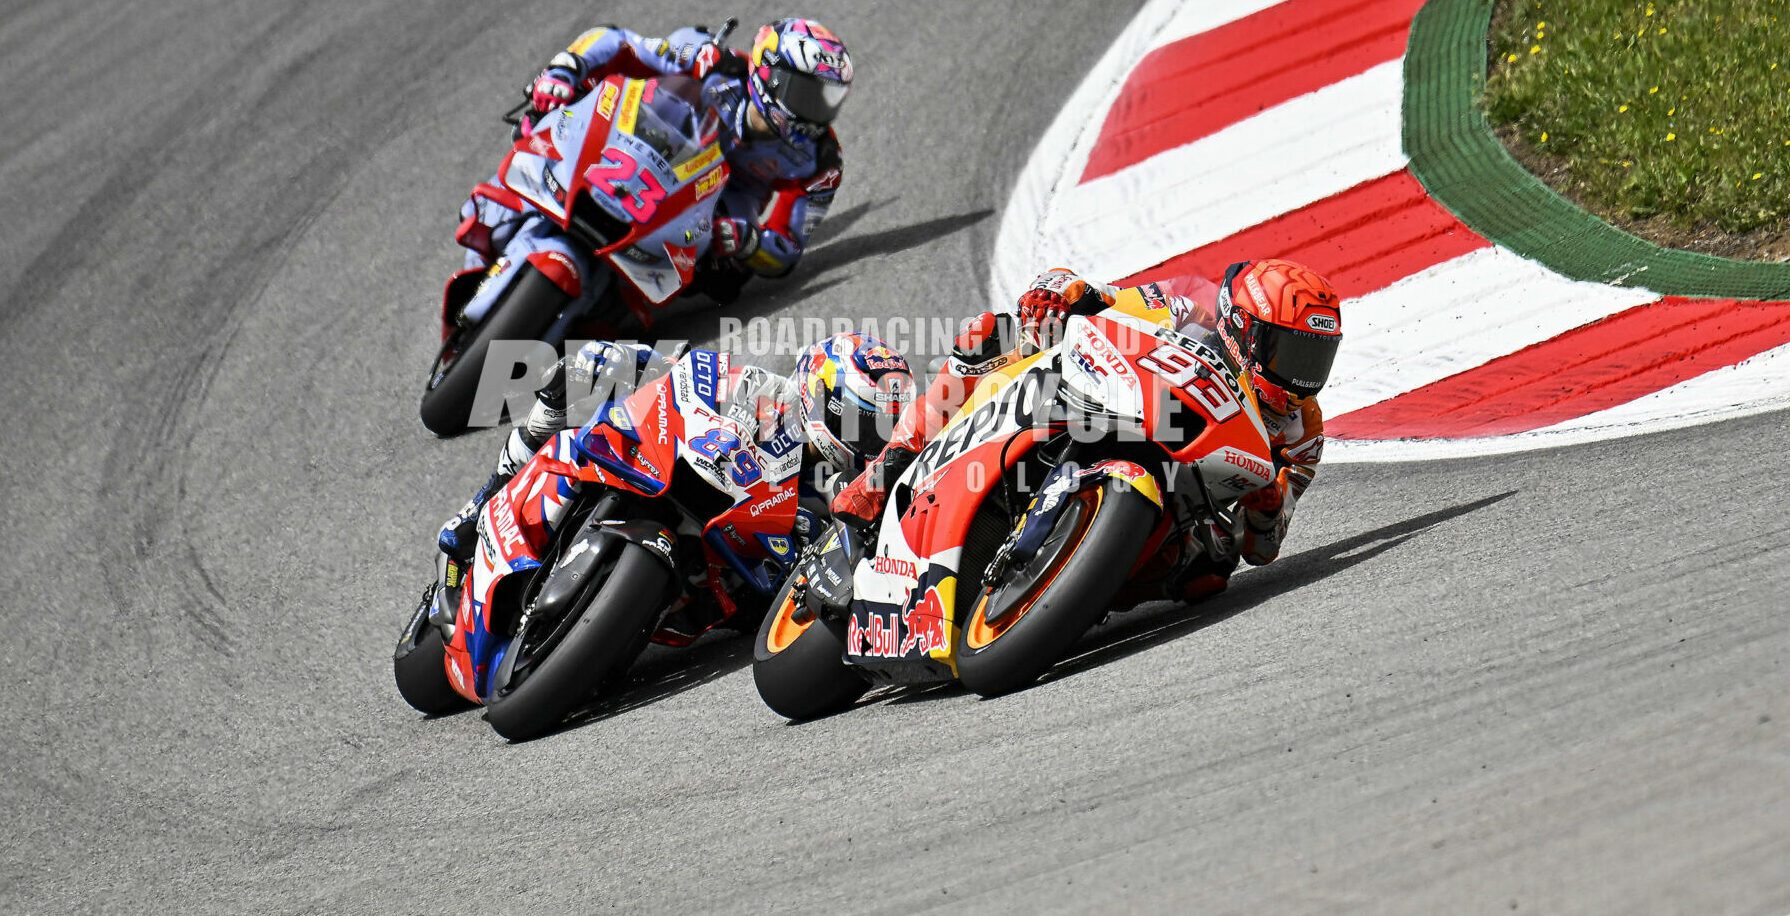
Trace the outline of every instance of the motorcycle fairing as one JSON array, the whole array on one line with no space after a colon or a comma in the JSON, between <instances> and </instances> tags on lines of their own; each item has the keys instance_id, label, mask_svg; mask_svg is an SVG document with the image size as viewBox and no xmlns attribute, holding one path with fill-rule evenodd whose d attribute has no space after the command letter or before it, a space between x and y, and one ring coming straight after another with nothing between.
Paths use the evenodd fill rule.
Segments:
<instances>
[{"instance_id":1,"label":"motorcycle fairing","mask_svg":"<svg viewBox=\"0 0 1790 916\"><path fill-rule=\"evenodd\" d=\"M446 644L446 665L454 690L471 701L483 703L490 672L499 662L506 639L491 630L491 603L500 584L513 575L540 568L539 551L550 541L568 506L573 492L570 482L548 470L549 463L531 459L506 486L498 490L480 511L479 540L469 573L462 587L452 635ZM575 452L570 431L563 431L545 443L536 455L563 462L571 461Z\"/></svg>"},{"instance_id":2,"label":"motorcycle fairing","mask_svg":"<svg viewBox=\"0 0 1790 916\"><path fill-rule=\"evenodd\" d=\"M516 143L498 171L502 183L565 229L571 228L581 199L590 199L610 222L627 228L618 238L598 231L602 246L594 253L627 281L623 299L637 318L650 327L653 307L666 303L693 280L695 265L709 245L713 210L729 174L713 118L705 115L656 144L641 136L649 124L658 135L667 132L658 115L642 111L666 78L633 81L617 75L605 78L600 87L545 121ZM675 139L675 153L668 158L664 147Z\"/></svg>"},{"instance_id":3,"label":"motorcycle fairing","mask_svg":"<svg viewBox=\"0 0 1790 916\"><path fill-rule=\"evenodd\" d=\"M1173 318L1167 305L1137 299L1092 316L1073 316L1066 325L1063 344L985 377L964 407L904 472L885 508L874 552L859 561L853 575L854 595L847 624L846 660L864 666L916 665L934 672L955 665L956 593L960 577L975 572L960 569L965 541L980 505L1006 472L1051 434L1046 404L1053 397L1050 376L1059 372L1063 388L1116 418L1135 421L1146 438L1165 432L1172 409L1192 411L1199 433L1172 455L1176 461L1196 465L1216 498L1224 499L1264 486L1272 476L1271 445L1251 391L1235 382L1216 350L1168 327ZM1069 487L1119 476L1161 507L1165 499L1154 473L1131 461L1107 460L1079 469ZM1021 524L1045 525L1041 517Z\"/></svg>"},{"instance_id":4,"label":"motorcycle fairing","mask_svg":"<svg viewBox=\"0 0 1790 916\"><path fill-rule=\"evenodd\" d=\"M729 354L694 348L678 360L667 373L618 403L601 406L573 440L586 465L557 467L553 472L657 497L668 491L678 464L732 501L730 507L705 523L702 539L713 567L733 569L758 591L771 592L792 550L789 537L795 516L801 457L800 444L781 425L776 434L760 442L757 416L745 423L722 410L725 388L733 379ZM747 366L740 373L763 372Z\"/></svg>"}]
</instances>

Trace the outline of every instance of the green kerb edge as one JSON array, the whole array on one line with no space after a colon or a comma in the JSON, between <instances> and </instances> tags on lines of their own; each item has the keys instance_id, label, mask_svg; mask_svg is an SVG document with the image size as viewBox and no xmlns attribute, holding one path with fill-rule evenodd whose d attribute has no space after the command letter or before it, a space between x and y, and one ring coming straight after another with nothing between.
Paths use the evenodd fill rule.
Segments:
<instances>
[{"instance_id":1,"label":"green kerb edge","mask_svg":"<svg viewBox=\"0 0 1790 916\"><path fill-rule=\"evenodd\" d=\"M1615 228L1552 191L1514 160L1492 131L1479 102L1486 76L1487 42L1493 0L1429 0L1414 18L1405 61L1402 140L1412 171L1428 192L1473 230L1500 245L1572 279L1648 288L1663 294L1761 300L1790 300L1790 263L1747 262L1661 247Z\"/></svg>"}]
</instances>

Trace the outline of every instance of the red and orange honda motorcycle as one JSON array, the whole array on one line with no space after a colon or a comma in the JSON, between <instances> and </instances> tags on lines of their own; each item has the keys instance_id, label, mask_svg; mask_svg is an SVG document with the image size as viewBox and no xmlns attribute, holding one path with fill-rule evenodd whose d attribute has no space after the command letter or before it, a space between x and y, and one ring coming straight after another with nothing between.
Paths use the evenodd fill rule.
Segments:
<instances>
[{"instance_id":1,"label":"red and orange honda motorcycle","mask_svg":"<svg viewBox=\"0 0 1790 916\"><path fill-rule=\"evenodd\" d=\"M1122 291L1113 309L1069 319L1062 343L984 379L972 397L896 482L874 536L837 523L807 547L771 605L755 641L754 679L767 706L790 719L812 718L847 708L872 687L957 680L979 695L997 695L1031 684L1113 608L1156 598L1189 549L1221 554L1213 528L1235 532L1235 498L1269 483L1275 471L1269 435L1254 396L1218 347L1172 328L1169 304L1147 288Z\"/></svg>"}]
</instances>

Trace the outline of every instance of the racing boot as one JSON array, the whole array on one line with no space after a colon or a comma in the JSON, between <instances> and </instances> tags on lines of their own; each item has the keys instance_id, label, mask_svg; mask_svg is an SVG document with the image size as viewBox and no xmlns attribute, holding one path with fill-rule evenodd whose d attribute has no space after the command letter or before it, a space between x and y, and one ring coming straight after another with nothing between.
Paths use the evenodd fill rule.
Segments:
<instances>
[{"instance_id":1,"label":"racing boot","mask_svg":"<svg viewBox=\"0 0 1790 916\"><path fill-rule=\"evenodd\" d=\"M543 435L538 442L524 426L513 430L500 457L496 470L465 506L444 524L438 536L438 549L456 564L464 564L472 558L476 543L476 528L479 512L495 493L509 482L545 440Z\"/></svg>"},{"instance_id":2,"label":"racing boot","mask_svg":"<svg viewBox=\"0 0 1790 916\"><path fill-rule=\"evenodd\" d=\"M471 559L476 541L476 526L479 512L494 493L513 479L514 473L494 472L474 495L471 500L444 524L438 536L438 547L449 559L463 564Z\"/></svg>"},{"instance_id":3,"label":"racing boot","mask_svg":"<svg viewBox=\"0 0 1790 916\"><path fill-rule=\"evenodd\" d=\"M1228 588L1228 580L1240 562L1235 547L1235 537L1221 526L1207 522L1212 542L1219 547L1217 556L1195 542L1192 557L1164 583L1164 598L1190 604L1214 597Z\"/></svg>"},{"instance_id":4,"label":"racing boot","mask_svg":"<svg viewBox=\"0 0 1790 916\"><path fill-rule=\"evenodd\" d=\"M830 510L833 516L860 527L876 526L886 504L888 486L900 477L918 456L918 451L892 443L867 464L863 472L839 491L830 504Z\"/></svg>"}]
</instances>

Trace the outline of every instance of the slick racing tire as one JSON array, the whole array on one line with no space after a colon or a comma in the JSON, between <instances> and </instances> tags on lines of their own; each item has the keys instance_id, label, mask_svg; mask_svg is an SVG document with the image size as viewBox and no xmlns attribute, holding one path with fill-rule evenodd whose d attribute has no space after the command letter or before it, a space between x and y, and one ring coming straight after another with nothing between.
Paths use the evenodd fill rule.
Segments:
<instances>
[{"instance_id":1,"label":"slick racing tire","mask_svg":"<svg viewBox=\"0 0 1790 916\"><path fill-rule=\"evenodd\" d=\"M1159 518L1160 507L1122 481L1110 480L1075 493L1035 556L1028 562L1017 566L980 592L960 631L957 659L957 675L966 688L984 697L1004 694L1029 685L1057 662L1102 616L1121 587L1139 557L1146 538Z\"/></svg>"},{"instance_id":2,"label":"slick racing tire","mask_svg":"<svg viewBox=\"0 0 1790 916\"><path fill-rule=\"evenodd\" d=\"M798 577L792 574L766 614L755 639L753 675L760 696L771 710L791 720L808 720L846 710L870 688L866 678L843 661L845 643L842 623L816 618L802 625L791 618L798 605L794 595Z\"/></svg>"},{"instance_id":3,"label":"slick racing tire","mask_svg":"<svg viewBox=\"0 0 1790 916\"><path fill-rule=\"evenodd\" d=\"M453 689L445 669L445 647L439 628L430 624L427 617L429 607L426 602L416 613L400 638L393 657L394 675L399 693L411 707L428 715L440 715L466 708L473 704Z\"/></svg>"},{"instance_id":4,"label":"slick racing tire","mask_svg":"<svg viewBox=\"0 0 1790 916\"><path fill-rule=\"evenodd\" d=\"M562 639L532 665L532 669L519 684L498 683L499 674L495 671L486 704L486 720L499 735L514 741L529 740L559 725L569 713L591 698L611 677L620 674L643 649L663 607L662 597L671 583L671 571L646 549L631 543L624 545L612 571L582 608L569 612L577 615ZM508 652L519 652L524 633L512 640ZM500 669L508 673L508 659Z\"/></svg>"},{"instance_id":5,"label":"slick racing tire","mask_svg":"<svg viewBox=\"0 0 1790 916\"><path fill-rule=\"evenodd\" d=\"M465 432L492 341L539 339L550 327L568 298L552 281L531 266L523 264L506 292L494 302L483 323L474 329L459 331L444 344L427 379L419 411L424 426L438 436L450 436Z\"/></svg>"}]
</instances>

